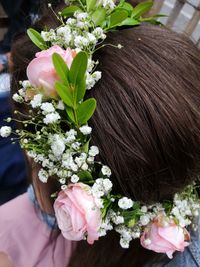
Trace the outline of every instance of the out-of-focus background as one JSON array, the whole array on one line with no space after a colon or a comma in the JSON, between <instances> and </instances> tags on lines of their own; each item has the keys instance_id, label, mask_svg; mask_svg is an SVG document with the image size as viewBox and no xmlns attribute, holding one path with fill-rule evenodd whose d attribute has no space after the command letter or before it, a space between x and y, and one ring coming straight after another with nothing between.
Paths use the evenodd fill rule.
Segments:
<instances>
[{"instance_id":1,"label":"out-of-focus background","mask_svg":"<svg viewBox=\"0 0 200 267\"><path fill-rule=\"evenodd\" d=\"M11 116L10 92L10 85L9 62L11 41L13 40L16 33L22 32L33 23L37 20L41 13L41 6L48 2L45 0L0 0L0 127L5 124L5 118ZM178 32L181 32L193 40L196 45L200 48L200 0L154 0L154 5L149 15L160 14L165 14L166 17L159 18L161 22L168 27ZM9 138L4 139L0 137L0 205L20 194L26 190L27 186L27 174L24 156L20 148L18 143L11 144L11 139ZM134 4L141 2L145 2L147 0L128 0ZM52 0L55 4L62 0Z\"/></svg>"},{"instance_id":2,"label":"out-of-focus background","mask_svg":"<svg viewBox=\"0 0 200 267\"><path fill-rule=\"evenodd\" d=\"M168 27L172 28L178 32L183 32L187 35L191 37L194 41L200 45L200 0L154 0L154 7L151 14L156 13L166 14L167 16L166 18L162 18L161 21L163 23ZM6 14L0 1L0 40L2 39L4 34L6 31L9 24L9 19ZM133 2L145 2L145 0L139 0Z\"/></svg>"},{"instance_id":3,"label":"out-of-focus background","mask_svg":"<svg viewBox=\"0 0 200 267\"><path fill-rule=\"evenodd\" d=\"M160 19L162 23L163 23L168 27L178 32L182 32L186 35L189 36L200 48L200 0L155 0L154 3L154 7L152 10L153 13L159 13L167 15L167 17Z\"/></svg>"}]
</instances>

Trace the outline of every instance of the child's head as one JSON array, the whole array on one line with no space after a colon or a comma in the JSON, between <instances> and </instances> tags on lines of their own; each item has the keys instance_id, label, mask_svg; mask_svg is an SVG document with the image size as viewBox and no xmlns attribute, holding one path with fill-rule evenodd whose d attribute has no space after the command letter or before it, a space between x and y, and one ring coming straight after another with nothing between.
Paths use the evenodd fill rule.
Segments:
<instances>
[{"instance_id":1,"label":"child's head","mask_svg":"<svg viewBox=\"0 0 200 267\"><path fill-rule=\"evenodd\" d=\"M111 168L113 174L111 178L114 186L114 192L141 201L146 204L172 198L175 193L180 191L198 177L200 162L200 113L199 109L200 97L200 59L198 49L187 39L162 27L144 25L133 29L126 29L110 33L106 42L115 45L119 43L123 46L121 50L107 46L96 52L95 56L100 62L98 69L102 71L102 78L91 91L87 91L87 97L94 97L97 101L97 108L90 122L93 129L92 138L92 143L98 146L100 150L99 159ZM25 70L37 50L25 36L16 42L12 50L14 63L12 89L14 94L18 88L17 82L26 78ZM46 209L50 202L50 192L55 192L59 187L53 179L46 184L40 184L35 170L32 178L38 195L41 200L42 208ZM15 109L19 110L23 106L15 103ZM24 48L23 55L19 56L21 47ZM97 266L104 266L100 261ZM108 241L108 245L112 243L113 239ZM48 21L44 22L48 25Z\"/></svg>"},{"instance_id":2,"label":"child's head","mask_svg":"<svg viewBox=\"0 0 200 267\"><path fill-rule=\"evenodd\" d=\"M124 48L121 49L106 47L96 52L96 58L100 59L100 64L98 68L102 71L102 78L92 90L86 94L97 99L97 108L90 122L93 127L92 142L100 148L100 156L103 163L111 167L113 174L113 182L117 191L121 192L130 197L148 202L160 200L171 197L176 192L180 190L198 176L199 172L200 140L200 117L199 105L200 101L199 74L200 69L199 52L192 42L182 36L161 27L145 25L137 28L110 33L107 42L114 44L120 43ZM13 94L18 88L16 80L23 80L26 75L25 71L28 63L34 56L36 49L26 37L17 41L12 50L14 63L13 80ZM23 55L19 56L21 46L25 47ZM18 105L16 109L22 108Z\"/></svg>"}]
</instances>

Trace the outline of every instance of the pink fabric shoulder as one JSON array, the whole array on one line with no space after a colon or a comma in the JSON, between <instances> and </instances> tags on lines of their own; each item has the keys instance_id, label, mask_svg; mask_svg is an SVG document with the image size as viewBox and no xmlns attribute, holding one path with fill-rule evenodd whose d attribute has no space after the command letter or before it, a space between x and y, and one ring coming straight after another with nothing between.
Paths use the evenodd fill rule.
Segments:
<instances>
[{"instance_id":1,"label":"pink fabric shoulder","mask_svg":"<svg viewBox=\"0 0 200 267\"><path fill-rule=\"evenodd\" d=\"M67 267L71 255L74 248L74 243L63 238L61 234L56 237L52 237L51 229L43 222L39 219L36 213L35 207L29 199L27 193L22 195L0 207L0 252L6 253L14 265L16 267Z\"/></svg>"}]
</instances>

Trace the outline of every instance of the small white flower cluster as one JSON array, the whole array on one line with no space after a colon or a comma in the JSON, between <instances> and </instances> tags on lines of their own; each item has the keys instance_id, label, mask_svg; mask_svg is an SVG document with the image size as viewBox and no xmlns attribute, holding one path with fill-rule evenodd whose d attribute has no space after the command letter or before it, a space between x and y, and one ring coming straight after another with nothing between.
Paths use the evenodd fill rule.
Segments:
<instances>
[{"instance_id":1,"label":"small white flower cluster","mask_svg":"<svg viewBox=\"0 0 200 267\"><path fill-rule=\"evenodd\" d=\"M130 199L126 197L122 197L118 202L118 206L122 209L124 210L132 208L133 204L133 201Z\"/></svg>"},{"instance_id":2,"label":"small white flower cluster","mask_svg":"<svg viewBox=\"0 0 200 267\"><path fill-rule=\"evenodd\" d=\"M12 97L12 98L15 102L22 103L24 102L25 94L27 88L31 87L31 85L29 81L27 80L25 80L18 83L23 87L17 91L19 92L17 93L15 93Z\"/></svg>"},{"instance_id":3,"label":"small white flower cluster","mask_svg":"<svg viewBox=\"0 0 200 267\"><path fill-rule=\"evenodd\" d=\"M176 217L175 218L178 220L180 226L183 227L185 227L191 224L191 218L195 217L193 216L198 216L200 207L200 203L197 203L195 198L189 197L184 197L180 194L175 194L174 199L174 203L172 211L171 210L171 215Z\"/></svg>"},{"instance_id":4,"label":"small white flower cluster","mask_svg":"<svg viewBox=\"0 0 200 267\"><path fill-rule=\"evenodd\" d=\"M41 106L42 102L42 96L43 98L42 94L36 94L36 96L35 94L33 98L30 102L30 103L32 107L33 108L37 108Z\"/></svg>"},{"instance_id":5,"label":"small white flower cluster","mask_svg":"<svg viewBox=\"0 0 200 267\"><path fill-rule=\"evenodd\" d=\"M53 103L46 102L42 103L42 98L44 97L40 94L36 94L30 102L31 105L33 109L38 108L40 108L41 112L45 117L43 118L43 122L46 124L58 123L61 118L59 114L55 109L55 107L51 104ZM58 102L57 108L59 107L59 103Z\"/></svg>"},{"instance_id":6,"label":"small white flower cluster","mask_svg":"<svg viewBox=\"0 0 200 267\"><path fill-rule=\"evenodd\" d=\"M94 28L94 26L90 16L85 12L76 11L73 18L68 18L66 21L64 27L63 25L55 30L51 29L50 31L41 31L41 35L44 41L49 42L53 45L58 45L61 47L67 48L69 47L76 50L78 52L82 50L87 51L89 56L91 56L97 44L106 38L106 36L102 28L98 27ZM99 63L95 62L91 59L89 59L88 64L86 75L86 88L91 89L101 78L101 71L93 71L94 67ZM15 96L19 103L20 99L19 97ZM32 105L35 106L34 100ZM46 122L48 124L49 117Z\"/></svg>"},{"instance_id":7,"label":"small white flower cluster","mask_svg":"<svg viewBox=\"0 0 200 267\"><path fill-rule=\"evenodd\" d=\"M55 30L51 29L50 31L42 31L41 34L42 37L45 42L51 42L52 45L58 45L65 48L69 47L73 49L78 49L82 50L87 51L91 54L98 42L105 39L106 35L101 27L94 28L94 26L90 16L85 12L76 11L74 14L74 17L67 19L64 26L61 26Z\"/></svg>"},{"instance_id":8,"label":"small white flower cluster","mask_svg":"<svg viewBox=\"0 0 200 267\"><path fill-rule=\"evenodd\" d=\"M52 29L49 31L43 31L41 32L41 36L45 42L49 41L47 42L52 42L53 43L56 39L56 35L54 30Z\"/></svg>"},{"instance_id":9,"label":"small white flower cluster","mask_svg":"<svg viewBox=\"0 0 200 267\"><path fill-rule=\"evenodd\" d=\"M15 102L22 103L24 102L24 99L20 94L16 93L12 96L12 98Z\"/></svg>"},{"instance_id":10,"label":"small white flower cluster","mask_svg":"<svg viewBox=\"0 0 200 267\"><path fill-rule=\"evenodd\" d=\"M107 9L112 10L116 7L115 2L112 0L98 0L98 4L102 6Z\"/></svg>"},{"instance_id":11,"label":"small white flower cluster","mask_svg":"<svg viewBox=\"0 0 200 267\"><path fill-rule=\"evenodd\" d=\"M82 125L78 130L71 129L64 133L59 126L44 123L48 115L59 114L58 108L58 103L55 101L51 102L43 102L40 94L34 96L31 105L32 107L36 108L40 123L47 124L44 126L34 135L30 135L28 139L24 135L25 132L21 132L22 137L21 142L21 146L27 150L29 157L33 158L35 162L39 163L42 167L38 175L40 180L46 183L49 177L55 175L58 177L62 190L69 181L73 183L80 181L79 173L85 171L90 171L91 167L94 163L95 156L100 152L96 146L92 146L88 148L88 151L84 152L82 146L84 146L83 140L87 141L92 131L91 127L87 125ZM36 150L34 152L32 144L34 142ZM36 151L41 149L42 153L36 153ZM30 139L34 137L34 141ZM55 132L54 127L57 127ZM30 144L31 149L28 148Z\"/></svg>"},{"instance_id":12,"label":"small white flower cluster","mask_svg":"<svg viewBox=\"0 0 200 267\"><path fill-rule=\"evenodd\" d=\"M110 179L106 178L100 178L96 179L94 184L93 185L91 190L94 197L99 198L104 196L108 194L112 189L112 181L111 183Z\"/></svg>"},{"instance_id":13,"label":"small white flower cluster","mask_svg":"<svg viewBox=\"0 0 200 267\"><path fill-rule=\"evenodd\" d=\"M135 228L131 229L127 227L122 225L123 226L119 226L114 229L120 234L120 244L122 248L129 248L129 244L131 240L139 238L141 236L141 232L139 228L137 227L133 227Z\"/></svg>"},{"instance_id":14,"label":"small white flower cluster","mask_svg":"<svg viewBox=\"0 0 200 267\"><path fill-rule=\"evenodd\" d=\"M0 129L0 136L4 138L5 138L9 136L10 136L11 132L12 132L12 128L8 126L2 126Z\"/></svg>"},{"instance_id":15,"label":"small white flower cluster","mask_svg":"<svg viewBox=\"0 0 200 267\"><path fill-rule=\"evenodd\" d=\"M86 74L86 86L88 90L89 90L94 87L94 86L97 82L98 81L101 79L101 72L99 71L95 71L95 72L91 74L88 72Z\"/></svg>"},{"instance_id":16,"label":"small white flower cluster","mask_svg":"<svg viewBox=\"0 0 200 267\"><path fill-rule=\"evenodd\" d=\"M109 217L107 216L103 222L102 221L101 226L99 230L98 231L99 236L104 236L108 233L106 232L109 231L113 229L113 226Z\"/></svg>"}]
</instances>

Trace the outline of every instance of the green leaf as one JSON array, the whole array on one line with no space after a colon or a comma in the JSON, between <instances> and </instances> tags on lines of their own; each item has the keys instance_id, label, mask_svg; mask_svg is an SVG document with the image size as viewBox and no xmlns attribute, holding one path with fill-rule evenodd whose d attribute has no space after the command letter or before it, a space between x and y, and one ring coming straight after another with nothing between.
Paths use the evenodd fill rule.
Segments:
<instances>
[{"instance_id":1,"label":"green leaf","mask_svg":"<svg viewBox=\"0 0 200 267\"><path fill-rule=\"evenodd\" d=\"M83 102L78 106L77 113L77 118L80 125L82 125L86 123L87 123L87 122L92 116L96 108L96 100L94 98L90 98Z\"/></svg>"},{"instance_id":2,"label":"green leaf","mask_svg":"<svg viewBox=\"0 0 200 267\"><path fill-rule=\"evenodd\" d=\"M69 86L68 80L68 76L69 70L67 65L63 59L59 54L55 53L54 53L52 57L52 60L56 71L58 75L64 83L65 84Z\"/></svg>"},{"instance_id":3,"label":"green leaf","mask_svg":"<svg viewBox=\"0 0 200 267\"><path fill-rule=\"evenodd\" d=\"M30 27L27 31L27 33L32 42L38 47L42 50L45 50L47 47L45 42L41 36L40 33L35 30L31 28Z\"/></svg>"},{"instance_id":4,"label":"green leaf","mask_svg":"<svg viewBox=\"0 0 200 267\"><path fill-rule=\"evenodd\" d=\"M141 3L136 6L133 10L131 16L131 18L140 18L140 16L141 16L145 13L150 10L153 5L153 2L143 2L145 3Z\"/></svg>"},{"instance_id":5,"label":"green leaf","mask_svg":"<svg viewBox=\"0 0 200 267\"><path fill-rule=\"evenodd\" d=\"M143 18L140 19L140 21L144 22L149 22L147 23L162 25L162 23L158 20L157 19L161 17L168 17L166 15L160 14L156 14L151 17Z\"/></svg>"},{"instance_id":6,"label":"green leaf","mask_svg":"<svg viewBox=\"0 0 200 267\"><path fill-rule=\"evenodd\" d=\"M71 93L69 86L61 84L60 82L56 81L55 83L55 87L58 94L66 105L70 107L73 107L73 95Z\"/></svg>"},{"instance_id":7,"label":"green leaf","mask_svg":"<svg viewBox=\"0 0 200 267\"><path fill-rule=\"evenodd\" d=\"M106 15L106 10L103 8L97 8L96 12L95 10L94 13L92 15L92 19L96 27L97 26L101 26L104 21L105 21Z\"/></svg>"},{"instance_id":8,"label":"green leaf","mask_svg":"<svg viewBox=\"0 0 200 267\"><path fill-rule=\"evenodd\" d=\"M130 16L133 10L133 6L130 4L126 2L120 4L114 9L117 10L123 10L127 11Z\"/></svg>"},{"instance_id":9,"label":"green leaf","mask_svg":"<svg viewBox=\"0 0 200 267\"><path fill-rule=\"evenodd\" d=\"M131 26L140 25L140 22L139 21L132 18L127 18L118 26Z\"/></svg>"},{"instance_id":10,"label":"green leaf","mask_svg":"<svg viewBox=\"0 0 200 267\"><path fill-rule=\"evenodd\" d=\"M109 30L111 28L113 28L117 26L123 22L128 16L128 12L124 10L120 11L121 10L117 11L116 11L111 14L109 20L108 26Z\"/></svg>"},{"instance_id":11,"label":"green leaf","mask_svg":"<svg viewBox=\"0 0 200 267\"><path fill-rule=\"evenodd\" d=\"M86 90L86 81L84 77L82 80L78 82L78 83L75 87L76 101L77 103L81 101L82 100L83 100Z\"/></svg>"},{"instance_id":12,"label":"green leaf","mask_svg":"<svg viewBox=\"0 0 200 267\"><path fill-rule=\"evenodd\" d=\"M93 180L93 178L90 172L86 171L81 171L76 174L79 176L80 180L89 181L89 180Z\"/></svg>"},{"instance_id":13,"label":"green leaf","mask_svg":"<svg viewBox=\"0 0 200 267\"><path fill-rule=\"evenodd\" d=\"M88 12L94 9L96 4L96 0L86 0L87 8L87 10Z\"/></svg>"},{"instance_id":14,"label":"green leaf","mask_svg":"<svg viewBox=\"0 0 200 267\"><path fill-rule=\"evenodd\" d=\"M82 81L85 77L85 75L87 67L88 61L88 57L86 53L84 52L79 52L73 60L69 73L69 79L71 83L75 85Z\"/></svg>"},{"instance_id":15,"label":"green leaf","mask_svg":"<svg viewBox=\"0 0 200 267\"><path fill-rule=\"evenodd\" d=\"M81 148L83 152L88 153L89 148L90 138Z\"/></svg>"},{"instance_id":16,"label":"green leaf","mask_svg":"<svg viewBox=\"0 0 200 267\"><path fill-rule=\"evenodd\" d=\"M73 123L76 123L76 119L74 115L73 109L70 107L66 107L66 111L69 118Z\"/></svg>"},{"instance_id":17,"label":"green leaf","mask_svg":"<svg viewBox=\"0 0 200 267\"><path fill-rule=\"evenodd\" d=\"M75 11L81 10L80 11L82 10L77 6L70 6L65 8L64 8L61 13L62 16L68 17L73 15Z\"/></svg>"}]
</instances>

